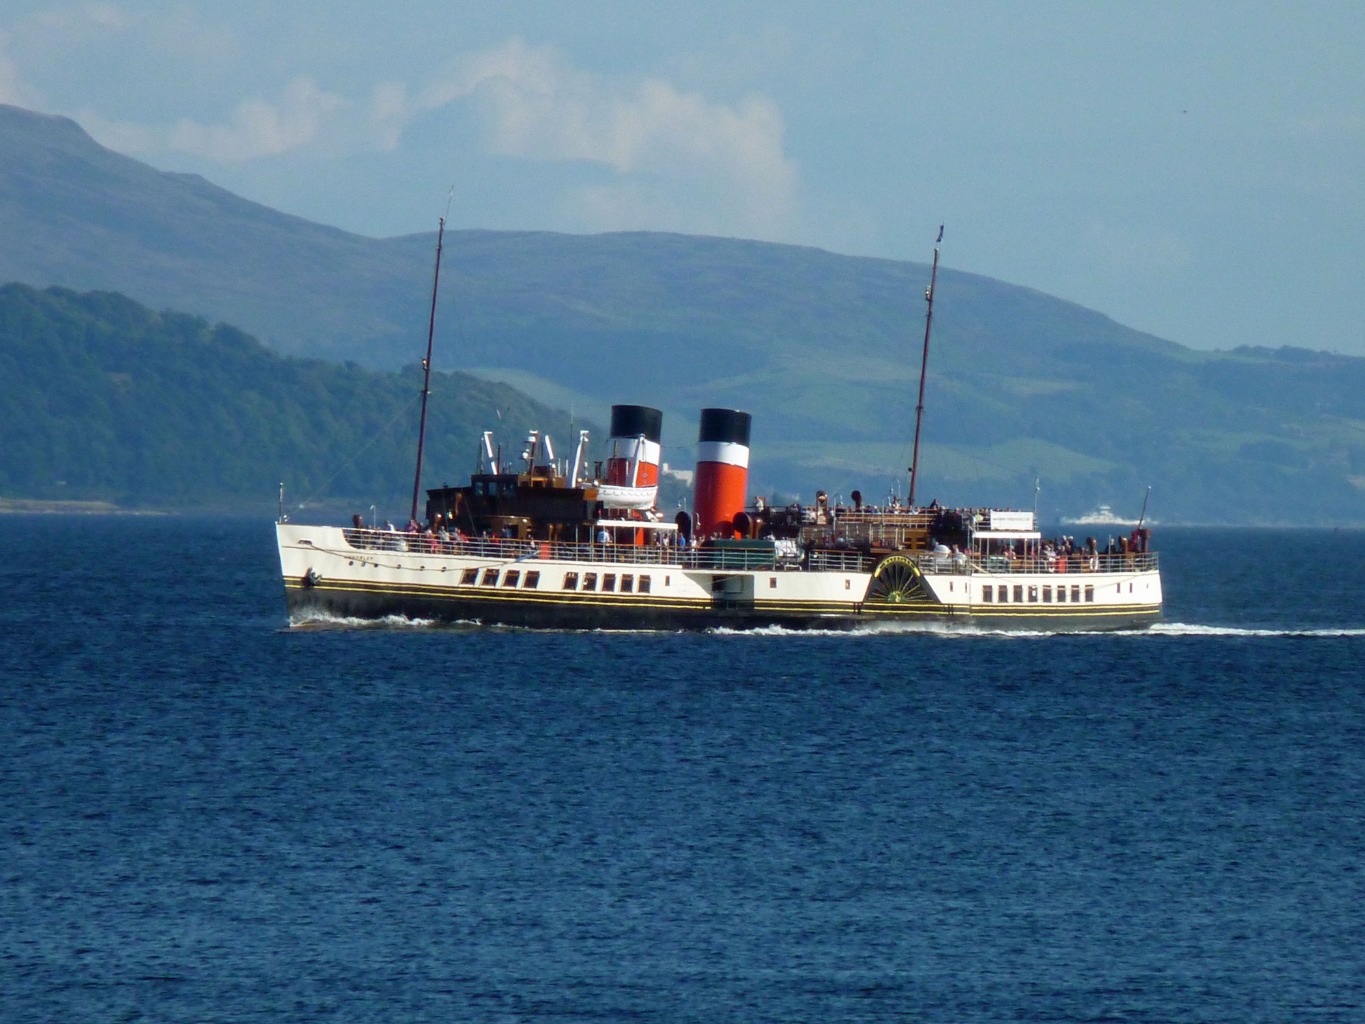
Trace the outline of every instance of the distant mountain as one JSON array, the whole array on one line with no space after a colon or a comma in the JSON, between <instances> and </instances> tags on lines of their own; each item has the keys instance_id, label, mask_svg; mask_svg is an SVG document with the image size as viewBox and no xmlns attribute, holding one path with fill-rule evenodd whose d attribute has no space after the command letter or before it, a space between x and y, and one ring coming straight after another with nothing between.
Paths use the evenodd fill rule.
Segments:
<instances>
[{"instance_id":1,"label":"distant mountain","mask_svg":"<svg viewBox=\"0 0 1365 1024\"><path fill-rule=\"evenodd\" d=\"M690 465L698 407L720 404L754 412L754 489L800 494L904 491L915 405L927 264L845 257L814 249L735 240L641 233L598 236L451 230L446 236L436 366L460 366L602 423L612 401L643 402L665 409L665 461ZM988 278L941 267L936 302L919 497L955 503L1037 503L1047 519L1110 503L1119 514L1135 515L1148 485L1153 486L1151 512L1164 522L1365 523L1365 361L1297 349L1197 352L1124 327L1095 311ZM413 362L424 348L435 233L376 241L310 223L243 200L194 176L167 174L99 147L73 122L0 106L0 280L118 291L157 308L182 309L237 325L281 352L390 369Z\"/></svg>"},{"instance_id":2,"label":"distant mountain","mask_svg":"<svg viewBox=\"0 0 1365 1024\"><path fill-rule=\"evenodd\" d=\"M0 104L0 281L118 291L154 306L191 310L241 326L284 353L351 358L366 364L393 368L403 362L382 348L407 330L424 338L423 294L429 294L429 273L414 272L414 260L403 240L385 243L325 227L248 202L193 175L165 173L97 145L75 122ZM410 362L416 349L408 344L405 358ZM393 320L395 310L408 319Z\"/></svg>"}]
</instances>

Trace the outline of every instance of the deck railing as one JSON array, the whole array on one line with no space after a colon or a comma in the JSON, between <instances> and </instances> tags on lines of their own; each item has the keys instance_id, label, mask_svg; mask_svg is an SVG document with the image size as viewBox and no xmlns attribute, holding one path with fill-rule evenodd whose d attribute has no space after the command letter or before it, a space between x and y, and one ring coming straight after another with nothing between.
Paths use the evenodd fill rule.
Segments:
<instances>
[{"instance_id":1,"label":"deck railing","mask_svg":"<svg viewBox=\"0 0 1365 1024\"><path fill-rule=\"evenodd\" d=\"M588 543L563 543L486 538L443 541L433 535L368 529L344 528L343 533L348 544L358 550L426 553L438 556L471 556L495 561L547 559L611 564L665 565L704 570L729 570L794 569L802 566L819 571L871 572L878 560L858 549L815 549L805 561L763 550L741 549L678 548L674 546ZM1052 573L1133 572L1157 569L1159 556L1153 552L1070 556L1066 559L988 557L984 561L923 552L907 553L925 573Z\"/></svg>"},{"instance_id":2,"label":"deck railing","mask_svg":"<svg viewBox=\"0 0 1365 1024\"><path fill-rule=\"evenodd\" d=\"M469 556L499 561L513 559L530 561L540 559L611 564L679 566L685 568L728 570L777 568L778 560L773 551L693 548L679 549L673 545L596 543L571 543L490 538L469 538L458 541L444 541L431 535L379 530L346 528L343 532L349 546L362 550L427 553L440 556Z\"/></svg>"},{"instance_id":3,"label":"deck railing","mask_svg":"<svg viewBox=\"0 0 1365 1024\"><path fill-rule=\"evenodd\" d=\"M911 555L922 572L946 573L955 571L960 573L1071 574L1150 571L1158 569L1159 561L1157 552L1059 556L1054 558L989 556L983 559L970 559L963 555L956 556L919 552Z\"/></svg>"}]
</instances>

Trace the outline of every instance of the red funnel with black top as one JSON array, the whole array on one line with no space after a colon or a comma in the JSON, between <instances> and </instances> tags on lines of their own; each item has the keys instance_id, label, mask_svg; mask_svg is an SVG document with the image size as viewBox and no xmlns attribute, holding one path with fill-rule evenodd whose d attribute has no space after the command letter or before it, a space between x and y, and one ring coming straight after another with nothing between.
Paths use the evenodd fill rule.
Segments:
<instances>
[{"instance_id":1,"label":"red funnel with black top","mask_svg":"<svg viewBox=\"0 0 1365 1024\"><path fill-rule=\"evenodd\" d=\"M746 500L751 420L750 413L736 410L711 408L701 410L695 482L694 505L696 522L695 537L705 539L717 533L726 538L734 536L734 517L744 510Z\"/></svg>"}]
</instances>

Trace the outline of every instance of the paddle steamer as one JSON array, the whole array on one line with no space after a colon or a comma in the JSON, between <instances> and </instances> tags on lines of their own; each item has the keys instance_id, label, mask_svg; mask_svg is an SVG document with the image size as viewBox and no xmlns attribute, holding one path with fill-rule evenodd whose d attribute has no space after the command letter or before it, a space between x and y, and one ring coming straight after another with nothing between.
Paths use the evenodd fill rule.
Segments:
<instances>
[{"instance_id":1,"label":"paddle steamer","mask_svg":"<svg viewBox=\"0 0 1365 1024\"><path fill-rule=\"evenodd\" d=\"M563 629L853 628L881 624L936 624L1010 630L1141 629L1160 618L1163 589L1149 531L1140 524L1116 546L1088 538L1079 546L1046 544L1031 511L913 505L919 442L918 420L908 506L866 507L856 491L850 508L819 495L813 504L773 507L746 499L751 417L744 411L709 407L700 416L693 508L667 519L657 508L663 414L650 406L614 405L606 459L588 469L588 433L580 432L573 458L558 462L550 438L532 431L518 467L502 465L490 434L484 434L482 464L466 486L429 489L420 528L417 505L423 435L408 530L379 529L357 516L350 528L277 523L279 555L290 619L387 617ZM925 336L926 361L938 256L936 247Z\"/></svg>"}]
</instances>

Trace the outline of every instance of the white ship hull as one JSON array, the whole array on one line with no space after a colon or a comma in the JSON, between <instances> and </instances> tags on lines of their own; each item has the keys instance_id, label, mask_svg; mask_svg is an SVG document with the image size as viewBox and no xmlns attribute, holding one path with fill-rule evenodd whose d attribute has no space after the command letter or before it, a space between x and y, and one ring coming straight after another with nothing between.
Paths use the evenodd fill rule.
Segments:
<instances>
[{"instance_id":1,"label":"white ship hull","mask_svg":"<svg viewBox=\"0 0 1365 1024\"><path fill-rule=\"evenodd\" d=\"M949 623L980 628L1074 630L1142 628L1159 619L1163 594L1154 555L1100 556L1093 569L1013 571L923 554L896 553L879 561L857 552L822 552L803 561L757 560L740 552L630 545L573 545L483 540L448 545L416 534L281 524L276 527L290 619L403 616L420 620L463 621L544 628L675 629L785 627L850 628L880 622Z\"/></svg>"}]
</instances>

